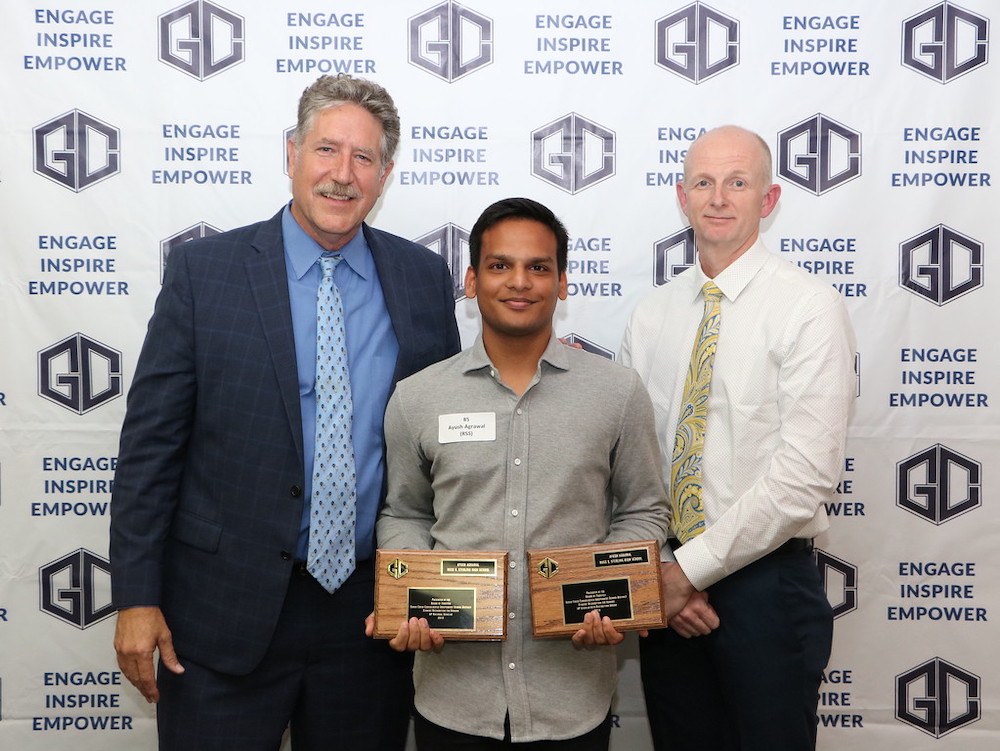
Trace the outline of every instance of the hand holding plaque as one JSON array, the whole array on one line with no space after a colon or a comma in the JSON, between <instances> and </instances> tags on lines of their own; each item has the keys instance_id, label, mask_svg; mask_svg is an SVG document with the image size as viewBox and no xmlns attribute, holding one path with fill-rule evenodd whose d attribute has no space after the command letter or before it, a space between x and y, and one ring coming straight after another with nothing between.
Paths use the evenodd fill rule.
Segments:
<instances>
[{"instance_id":1,"label":"hand holding plaque","mask_svg":"<svg viewBox=\"0 0 1000 751\"><path fill-rule=\"evenodd\" d=\"M660 584L659 547L655 541L637 542L528 550L529 580L532 611L533 634L538 637L571 635L580 629L587 613L596 610L608 617L619 631L662 628L666 623Z\"/></svg>"},{"instance_id":2,"label":"hand holding plaque","mask_svg":"<svg viewBox=\"0 0 1000 751\"><path fill-rule=\"evenodd\" d=\"M504 640L506 636L506 578L508 553L495 551L441 551L377 550L376 555L374 637L390 639L396 636L402 622L412 617L426 618L430 627L449 640Z\"/></svg>"}]
</instances>

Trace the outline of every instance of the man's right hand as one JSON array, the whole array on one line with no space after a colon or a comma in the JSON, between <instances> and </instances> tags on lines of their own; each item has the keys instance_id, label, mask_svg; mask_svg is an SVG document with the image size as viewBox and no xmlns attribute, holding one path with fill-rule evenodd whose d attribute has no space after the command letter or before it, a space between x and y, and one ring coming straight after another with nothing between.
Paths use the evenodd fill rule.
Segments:
<instances>
[{"instance_id":1,"label":"man's right hand","mask_svg":"<svg viewBox=\"0 0 1000 751\"><path fill-rule=\"evenodd\" d=\"M119 667L128 680L141 692L148 702L155 703L160 699L155 677L154 654L158 648L163 665L174 674L184 673L184 669L177 659L170 631L159 607L131 607L118 611L114 643Z\"/></svg>"}]
</instances>

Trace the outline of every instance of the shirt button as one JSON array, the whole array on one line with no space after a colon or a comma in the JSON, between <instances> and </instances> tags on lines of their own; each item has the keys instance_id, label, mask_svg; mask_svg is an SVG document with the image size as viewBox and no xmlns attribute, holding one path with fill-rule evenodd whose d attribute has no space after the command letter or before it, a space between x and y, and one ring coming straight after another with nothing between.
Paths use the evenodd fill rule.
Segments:
<instances>
[{"instance_id":1,"label":"shirt button","mask_svg":"<svg viewBox=\"0 0 1000 751\"><path fill-rule=\"evenodd\" d=\"M517 509L513 509L511 512L511 515L515 517L518 516L519 513Z\"/></svg>"},{"instance_id":2,"label":"shirt button","mask_svg":"<svg viewBox=\"0 0 1000 751\"><path fill-rule=\"evenodd\" d=\"M513 463L514 463L515 466L520 466L521 464L521 459L519 458L515 458Z\"/></svg>"},{"instance_id":3,"label":"shirt button","mask_svg":"<svg viewBox=\"0 0 1000 751\"><path fill-rule=\"evenodd\" d=\"M511 619L515 619L516 615L514 612L510 612L508 616L510 620Z\"/></svg>"},{"instance_id":4,"label":"shirt button","mask_svg":"<svg viewBox=\"0 0 1000 751\"><path fill-rule=\"evenodd\" d=\"M508 665L508 668L512 670L513 670L516 668L516 664L514 662L510 662Z\"/></svg>"},{"instance_id":5,"label":"shirt button","mask_svg":"<svg viewBox=\"0 0 1000 751\"><path fill-rule=\"evenodd\" d=\"M517 565L515 561L510 561L509 564L509 568L512 568L510 569L516 568L516 564Z\"/></svg>"},{"instance_id":6,"label":"shirt button","mask_svg":"<svg viewBox=\"0 0 1000 751\"><path fill-rule=\"evenodd\" d=\"M518 415L522 415L523 413L523 409L521 408L517 408L516 410L516 414Z\"/></svg>"}]
</instances>

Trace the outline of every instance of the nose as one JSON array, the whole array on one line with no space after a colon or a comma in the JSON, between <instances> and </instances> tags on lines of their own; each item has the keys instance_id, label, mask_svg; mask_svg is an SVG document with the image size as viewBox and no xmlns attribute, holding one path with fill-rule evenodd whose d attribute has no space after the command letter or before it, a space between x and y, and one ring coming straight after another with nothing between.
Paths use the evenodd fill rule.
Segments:
<instances>
[{"instance_id":1,"label":"nose","mask_svg":"<svg viewBox=\"0 0 1000 751\"><path fill-rule=\"evenodd\" d=\"M727 203L726 195L723 186L717 184L712 189L710 200L711 205L716 206L721 206Z\"/></svg>"},{"instance_id":2,"label":"nose","mask_svg":"<svg viewBox=\"0 0 1000 751\"><path fill-rule=\"evenodd\" d=\"M531 277L526 268L521 266L514 266L511 271L510 275L508 276L507 283L510 288L519 290L528 289L531 285Z\"/></svg>"},{"instance_id":3,"label":"nose","mask_svg":"<svg viewBox=\"0 0 1000 751\"><path fill-rule=\"evenodd\" d=\"M349 184L352 180L352 156L348 151L344 150L334 156L329 165L329 172L332 179L341 184Z\"/></svg>"}]
</instances>

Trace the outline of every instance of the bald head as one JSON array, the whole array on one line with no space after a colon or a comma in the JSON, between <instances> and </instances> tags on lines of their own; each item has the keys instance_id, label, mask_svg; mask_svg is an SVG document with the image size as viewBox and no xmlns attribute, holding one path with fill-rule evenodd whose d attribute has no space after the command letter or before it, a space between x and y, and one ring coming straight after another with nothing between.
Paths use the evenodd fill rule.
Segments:
<instances>
[{"instance_id":1,"label":"bald head","mask_svg":"<svg viewBox=\"0 0 1000 751\"><path fill-rule=\"evenodd\" d=\"M688 167L692 158L697 156L699 151L705 150L711 153L720 148L727 148L736 149L745 153L752 153L756 151L762 184L770 184L772 179L772 160L769 146L758 134L736 125L726 125L709 130L697 138L688 150L684 165L686 183L689 176Z\"/></svg>"},{"instance_id":2,"label":"bald head","mask_svg":"<svg viewBox=\"0 0 1000 751\"><path fill-rule=\"evenodd\" d=\"M712 152L721 147L735 148L745 153L752 153L756 150L759 160L761 181L769 185L771 181L771 150L766 141L751 130L735 125L724 125L704 132L693 141L684 160L684 181L688 180L688 164L692 157L702 150Z\"/></svg>"}]
</instances>

